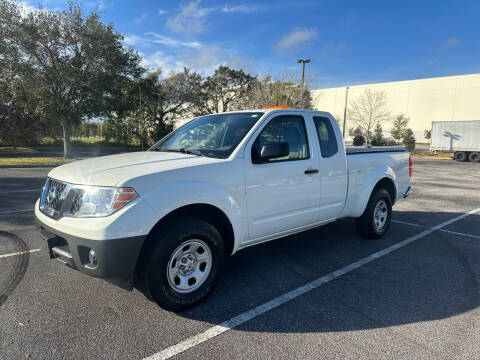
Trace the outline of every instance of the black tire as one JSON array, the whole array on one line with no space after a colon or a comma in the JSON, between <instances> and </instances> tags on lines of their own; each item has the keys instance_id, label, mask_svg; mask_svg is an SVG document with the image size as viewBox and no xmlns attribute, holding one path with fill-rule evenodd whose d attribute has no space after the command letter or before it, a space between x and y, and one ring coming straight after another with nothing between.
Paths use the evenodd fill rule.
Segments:
<instances>
[{"instance_id":1,"label":"black tire","mask_svg":"<svg viewBox=\"0 0 480 360\"><path fill-rule=\"evenodd\" d=\"M144 291L163 309L171 311L179 311L187 309L203 301L211 292L218 283L225 260L225 249L223 240L217 229L207 222L193 217L182 217L169 222L155 231L151 235L149 252L144 254L146 258L144 264L138 274ZM202 285L188 293L178 292L170 283L167 269L172 256L184 242L199 240L208 246L211 256L210 272L205 276Z\"/></svg>"},{"instance_id":2,"label":"black tire","mask_svg":"<svg viewBox=\"0 0 480 360\"><path fill-rule=\"evenodd\" d=\"M384 189L380 188L379 189L375 189L371 196L364 213L359 217L355 219L358 232L364 237L369 238L380 238L385 234L389 227L391 221L392 211L392 201L389 192ZM377 227L375 216L375 211L377 204L381 207L386 207L386 214L385 222L382 227Z\"/></svg>"},{"instance_id":3,"label":"black tire","mask_svg":"<svg viewBox=\"0 0 480 360\"><path fill-rule=\"evenodd\" d=\"M469 161L473 162L478 163L480 162L480 152L471 152L469 155Z\"/></svg>"},{"instance_id":4,"label":"black tire","mask_svg":"<svg viewBox=\"0 0 480 360\"><path fill-rule=\"evenodd\" d=\"M454 155L454 160L461 162L465 162L468 161L468 157L466 152L461 151L459 152L455 152Z\"/></svg>"}]
</instances>

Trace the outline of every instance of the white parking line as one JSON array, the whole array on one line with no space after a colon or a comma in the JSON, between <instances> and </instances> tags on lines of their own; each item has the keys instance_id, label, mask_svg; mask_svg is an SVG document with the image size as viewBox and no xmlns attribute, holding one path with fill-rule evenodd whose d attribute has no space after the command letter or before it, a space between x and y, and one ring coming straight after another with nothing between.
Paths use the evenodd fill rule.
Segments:
<instances>
[{"instance_id":1,"label":"white parking line","mask_svg":"<svg viewBox=\"0 0 480 360\"><path fill-rule=\"evenodd\" d=\"M480 239L480 236L469 234L458 232L453 231L449 230L441 229L440 231L452 234L464 236L470 237L478 239Z\"/></svg>"},{"instance_id":2,"label":"white parking line","mask_svg":"<svg viewBox=\"0 0 480 360\"><path fill-rule=\"evenodd\" d=\"M14 256L21 255L27 253L31 253L40 251L41 249L37 248L39 249L32 249L27 251L11 253L2 255L0 255L0 258L4 258Z\"/></svg>"},{"instance_id":3,"label":"white parking line","mask_svg":"<svg viewBox=\"0 0 480 360\"><path fill-rule=\"evenodd\" d=\"M232 318L203 332L186 339L146 358L146 360L159 360L168 359L185 351L193 347L209 340L252 319L277 307L289 301L307 293L339 277L405 246L415 241L425 237L433 232L460 220L470 215L480 211L480 207L469 212L456 217L431 228L425 230L393 245L370 255L362 259L319 278L256 307Z\"/></svg>"},{"instance_id":4,"label":"white parking line","mask_svg":"<svg viewBox=\"0 0 480 360\"><path fill-rule=\"evenodd\" d=\"M411 226L426 228L428 228L428 226L426 226L419 224L408 222L397 220L393 220L392 218L391 222L396 223L403 224Z\"/></svg>"},{"instance_id":5,"label":"white parking line","mask_svg":"<svg viewBox=\"0 0 480 360\"><path fill-rule=\"evenodd\" d=\"M25 212L34 211L33 207L32 209L15 210L9 211L4 211L0 212L0 214L7 214L21 212Z\"/></svg>"},{"instance_id":6,"label":"white parking line","mask_svg":"<svg viewBox=\"0 0 480 360\"><path fill-rule=\"evenodd\" d=\"M439 229L439 231L457 235L470 237L478 239L480 239L480 236L464 233L454 231L443 229ZM424 228L429 228L428 226L417 224L409 222L402 221L396 220L392 220L392 222L406 225Z\"/></svg>"}]
</instances>

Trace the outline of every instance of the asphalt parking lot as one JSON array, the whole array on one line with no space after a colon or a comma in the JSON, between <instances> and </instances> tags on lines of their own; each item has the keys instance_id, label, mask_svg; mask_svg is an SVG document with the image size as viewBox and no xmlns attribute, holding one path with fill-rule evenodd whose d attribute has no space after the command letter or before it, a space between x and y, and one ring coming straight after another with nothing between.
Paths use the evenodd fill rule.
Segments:
<instances>
[{"instance_id":1,"label":"asphalt parking lot","mask_svg":"<svg viewBox=\"0 0 480 360\"><path fill-rule=\"evenodd\" d=\"M32 208L49 168L0 169L0 359L24 359L27 353L31 359L89 358L122 359L160 358L172 355L174 359L193 358L285 359L432 358L480 359L480 164L421 159L414 161L413 194L394 206L394 220L387 235L382 240L364 240L357 235L353 221L345 219L320 228L243 250L229 260L221 283L206 302L188 311L176 314L163 311L137 290L129 292L101 280L89 277L48 259L46 247L34 228Z\"/></svg>"}]
</instances>

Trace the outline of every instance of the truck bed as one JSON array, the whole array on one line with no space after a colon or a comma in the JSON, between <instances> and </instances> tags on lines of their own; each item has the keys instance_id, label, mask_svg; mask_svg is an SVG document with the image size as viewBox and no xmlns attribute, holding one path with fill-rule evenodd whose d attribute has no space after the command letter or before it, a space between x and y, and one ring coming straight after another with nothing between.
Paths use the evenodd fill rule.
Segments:
<instances>
[{"instance_id":1,"label":"truck bed","mask_svg":"<svg viewBox=\"0 0 480 360\"><path fill-rule=\"evenodd\" d=\"M370 192L365 190L374 185L373 182L378 178L378 174L390 174L392 179L396 184L397 192L392 200L393 204L406 193L410 185L409 170L409 154L405 147L402 146L398 147L376 147L368 148L362 147L350 148L346 148L348 172L348 189L345 207L342 215L355 217L360 216L363 211L363 207L359 207L359 204L364 204L367 199L362 198L370 195Z\"/></svg>"}]
</instances>

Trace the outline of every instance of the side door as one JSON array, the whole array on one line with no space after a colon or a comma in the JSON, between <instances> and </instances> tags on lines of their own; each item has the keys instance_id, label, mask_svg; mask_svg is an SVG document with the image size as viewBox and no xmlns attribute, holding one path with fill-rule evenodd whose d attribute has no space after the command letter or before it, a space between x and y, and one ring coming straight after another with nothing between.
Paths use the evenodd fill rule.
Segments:
<instances>
[{"instance_id":1,"label":"side door","mask_svg":"<svg viewBox=\"0 0 480 360\"><path fill-rule=\"evenodd\" d=\"M326 116L313 116L313 121L320 148L321 157L318 164L322 191L320 201L320 215L322 219L334 219L339 215L343 208L346 200L348 183L347 162L343 142L338 126L332 124L332 119Z\"/></svg>"},{"instance_id":2,"label":"side door","mask_svg":"<svg viewBox=\"0 0 480 360\"><path fill-rule=\"evenodd\" d=\"M311 136L315 136L311 119L305 119L300 115L289 114L275 116L267 121L266 125L254 135L247 145L244 154L247 212L250 241L259 241L283 232L317 222L320 199L320 183L318 171L318 158L309 144L307 128L310 128ZM265 163L255 163L252 156L265 144L270 142L287 142L289 146L289 155L281 158L270 159ZM307 127L306 120L310 122L311 126Z\"/></svg>"}]
</instances>

